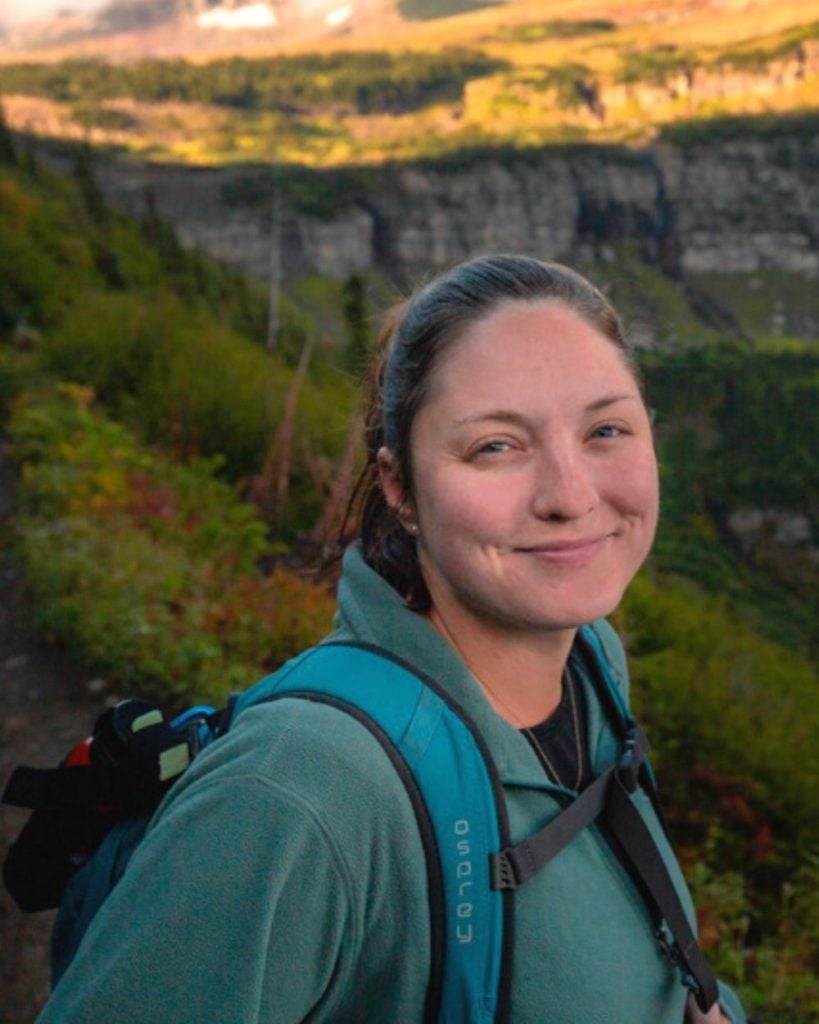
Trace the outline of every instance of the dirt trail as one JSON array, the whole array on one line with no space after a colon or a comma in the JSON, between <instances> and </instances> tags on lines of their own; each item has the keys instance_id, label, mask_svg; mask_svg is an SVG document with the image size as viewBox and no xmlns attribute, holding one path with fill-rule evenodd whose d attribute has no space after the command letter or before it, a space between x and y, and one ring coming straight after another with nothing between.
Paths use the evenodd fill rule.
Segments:
<instances>
[{"instance_id":1,"label":"dirt trail","mask_svg":"<svg viewBox=\"0 0 819 1024\"><path fill-rule=\"evenodd\" d=\"M57 763L77 740L87 733L102 705L102 697L91 697L88 688L89 675L46 644L33 623L32 610L21 585L20 575L9 553L10 522L15 476L0 439L0 701L0 787L4 787L12 768L19 763L47 767ZM31 1024L48 994L48 944L53 913L22 915L0 884L0 1024ZM0 811L0 859L26 819L26 812L4 807Z\"/></svg>"}]
</instances>

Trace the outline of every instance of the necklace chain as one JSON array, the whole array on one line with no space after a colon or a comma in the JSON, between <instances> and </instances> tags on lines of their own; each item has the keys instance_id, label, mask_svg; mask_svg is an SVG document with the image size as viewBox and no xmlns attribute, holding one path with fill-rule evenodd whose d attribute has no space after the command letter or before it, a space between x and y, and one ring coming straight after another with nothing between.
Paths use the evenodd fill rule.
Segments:
<instances>
[{"instance_id":1,"label":"necklace chain","mask_svg":"<svg viewBox=\"0 0 819 1024\"><path fill-rule=\"evenodd\" d=\"M521 718L495 690L474 670L440 614L436 611L436 617L452 646L456 649L474 677L484 691L492 697L508 714L513 720L518 729L526 735L543 767L559 786L566 788L565 784L531 727L524 725ZM583 775L583 745L581 740L579 718L573 677L567 664L563 676L563 685L568 688L571 707L577 766L577 773L574 790L578 792Z\"/></svg>"},{"instance_id":2,"label":"necklace chain","mask_svg":"<svg viewBox=\"0 0 819 1024\"><path fill-rule=\"evenodd\" d=\"M563 684L568 688L572 713L573 731L577 764L577 773L573 789L578 792L583 775L583 746L581 741L578 711L573 677L567 665L563 678ZM540 760L559 785L565 785L554 765L530 726L519 726L527 736Z\"/></svg>"}]
</instances>

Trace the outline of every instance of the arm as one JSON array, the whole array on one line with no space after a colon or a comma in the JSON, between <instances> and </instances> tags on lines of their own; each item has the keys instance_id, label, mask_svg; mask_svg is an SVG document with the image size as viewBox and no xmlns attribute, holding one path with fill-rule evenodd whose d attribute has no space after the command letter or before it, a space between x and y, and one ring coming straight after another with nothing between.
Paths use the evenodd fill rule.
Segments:
<instances>
[{"instance_id":1,"label":"arm","mask_svg":"<svg viewBox=\"0 0 819 1024\"><path fill-rule=\"evenodd\" d=\"M201 780L171 804L140 846L126 874L95 919L75 959L44 1010L40 1024L154 1024L159 1018L181 1024L257 1024L296 1024L316 1009L331 1003L357 939L347 874L310 809L271 783L252 777Z\"/></svg>"}]
</instances>

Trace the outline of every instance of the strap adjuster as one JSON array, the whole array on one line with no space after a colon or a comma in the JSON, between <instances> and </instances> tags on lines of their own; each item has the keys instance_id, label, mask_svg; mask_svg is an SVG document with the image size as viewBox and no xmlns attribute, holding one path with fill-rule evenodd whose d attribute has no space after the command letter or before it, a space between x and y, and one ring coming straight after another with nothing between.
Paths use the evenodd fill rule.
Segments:
<instances>
[{"instance_id":1,"label":"strap adjuster","mask_svg":"<svg viewBox=\"0 0 819 1024\"><path fill-rule=\"evenodd\" d=\"M636 755L636 736L634 730L630 729L625 741L625 748L615 771L617 779L628 793L634 793L637 787L640 762Z\"/></svg>"},{"instance_id":2,"label":"strap adjuster","mask_svg":"<svg viewBox=\"0 0 819 1024\"><path fill-rule=\"evenodd\" d=\"M616 779L627 793L634 793L638 786L639 776L648 748L648 741L637 723L631 723L625 736L623 753L615 769Z\"/></svg>"},{"instance_id":3,"label":"strap adjuster","mask_svg":"<svg viewBox=\"0 0 819 1024\"><path fill-rule=\"evenodd\" d=\"M687 968L685 959L676 940L670 936L665 922L661 922L654 932L655 937L662 952L671 964L679 973L681 982L692 994L700 1010L707 1013L713 1004L709 999L704 987L691 971Z\"/></svg>"},{"instance_id":4,"label":"strap adjuster","mask_svg":"<svg viewBox=\"0 0 819 1024\"><path fill-rule=\"evenodd\" d=\"M520 886L513 861L510 855L511 850L507 848L497 853L490 855L490 888L495 891L514 890Z\"/></svg>"}]
</instances>

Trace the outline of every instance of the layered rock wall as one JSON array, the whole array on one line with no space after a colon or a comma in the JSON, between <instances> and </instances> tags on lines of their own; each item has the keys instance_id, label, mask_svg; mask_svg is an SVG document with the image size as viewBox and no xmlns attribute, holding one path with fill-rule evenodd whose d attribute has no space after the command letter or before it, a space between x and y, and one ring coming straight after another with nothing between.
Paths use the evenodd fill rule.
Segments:
<instances>
[{"instance_id":1,"label":"layered rock wall","mask_svg":"<svg viewBox=\"0 0 819 1024\"><path fill-rule=\"evenodd\" d=\"M684 147L663 143L641 149L606 147L553 148L520 154L490 153L459 166L392 166L367 172L358 185L352 175L332 198L332 212L327 211L328 183L319 172L303 172L297 207L284 194L280 221L285 274L317 272L341 279L376 265L399 281L415 281L435 269L477 253L493 250L521 251L567 261L621 242L636 243L646 255L669 269L685 272L754 272L772 269L819 278L819 136L802 133L769 141L741 139ZM270 171L202 170L159 167L136 169L108 163L99 169L101 184L110 198L140 214L149 189L161 214L174 223L183 241L262 277L268 273L272 217ZM311 212L311 188L322 193L322 215Z\"/></svg>"}]
</instances>

